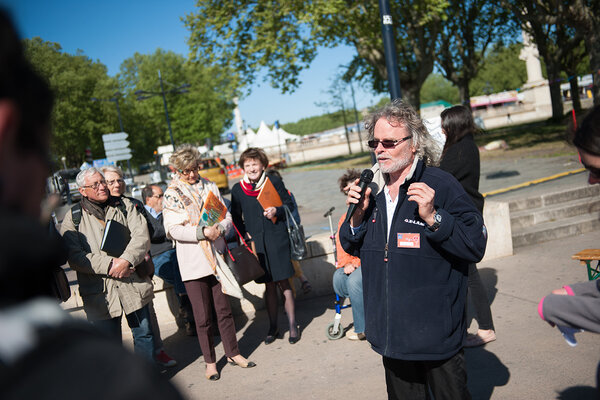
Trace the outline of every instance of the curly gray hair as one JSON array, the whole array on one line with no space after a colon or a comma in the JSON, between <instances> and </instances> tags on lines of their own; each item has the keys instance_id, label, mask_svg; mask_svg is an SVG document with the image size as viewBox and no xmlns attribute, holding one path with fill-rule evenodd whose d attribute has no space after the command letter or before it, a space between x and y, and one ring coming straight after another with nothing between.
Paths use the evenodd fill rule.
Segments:
<instances>
[{"instance_id":1,"label":"curly gray hair","mask_svg":"<svg viewBox=\"0 0 600 400\"><path fill-rule=\"evenodd\" d=\"M169 162L175 169L180 170L184 170L196 163L201 159L200 154L196 147L190 144L181 144L176 150L170 157Z\"/></svg>"},{"instance_id":2,"label":"curly gray hair","mask_svg":"<svg viewBox=\"0 0 600 400\"><path fill-rule=\"evenodd\" d=\"M385 118L387 121L403 125L406 127L412 137L411 144L416 150L416 155L421 159L429 166L438 166L441 152L438 145L429 133L422 120L414 108L398 99L396 99L391 102L376 110L367 115L364 120L365 129L368 131L368 140L374 139L374 131L375 125L381 118Z\"/></svg>"}]
</instances>

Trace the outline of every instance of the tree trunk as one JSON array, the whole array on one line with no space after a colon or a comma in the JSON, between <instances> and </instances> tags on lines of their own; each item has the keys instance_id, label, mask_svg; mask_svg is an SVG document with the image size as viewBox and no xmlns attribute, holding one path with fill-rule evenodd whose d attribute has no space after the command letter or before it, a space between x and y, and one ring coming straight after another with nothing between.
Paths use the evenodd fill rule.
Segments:
<instances>
[{"instance_id":1,"label":"tree trunk","mask_svg":"<svg viewBox=\"0 0 600 400\"><path fill-rule=\"evenodd\" d=\"M407 87L402 87L402 100L407 103L414 107L415 110L418 111L420 110L420 86L416 85L411 85Z\"/></svg>"},{"instance_id":2,"label":"tree trunk","mask_svg":"<svg viewBox=\"0 0 600 400\"><path fill-rule=\"evenodd\" d=\"M469 85L468 81L464 82L460 82L459 87L458 86L461 103L461 104L470 108L470 102Z\"/></svg>"},{"instance_id":3,"label":"tree trunk","mask_svg":"<svg viewBox=\"0 0 600 400\"><path fill-rule=\"evenodd\" d=\"M600 32L596 30L591 30L585 37L585 42L587 51L590 57L590 70L592 71L593 83L592 94L593 92L594 105L600 105Z\"/></svg>"},{"instance_id":4,"label":"tree trunk","mask_svg":"<svg viewBox=\"0 0 600 400\"><path fill-rule=\"evenodd\" d=\"M577 113L581 113L581 103L580 99L578 82L577 75L578 74L574 73L568 75L573 77L572 78L569 82L570 83L570 87L572 103L573 110Z\"/></svg>"},{"instance_id":5,"label":"tree trunk","mask_svg":"<svg viewBox=\"0 0 600 400\"><path fill-rule=\"evenodd\" d=\"M552 119L556 120L560 120L563 116L563 112L562 95L560 85L561 85L560 70L560 65L552 63L546 62L550 91L552 106Z\"/></svg>"}]
</instances>

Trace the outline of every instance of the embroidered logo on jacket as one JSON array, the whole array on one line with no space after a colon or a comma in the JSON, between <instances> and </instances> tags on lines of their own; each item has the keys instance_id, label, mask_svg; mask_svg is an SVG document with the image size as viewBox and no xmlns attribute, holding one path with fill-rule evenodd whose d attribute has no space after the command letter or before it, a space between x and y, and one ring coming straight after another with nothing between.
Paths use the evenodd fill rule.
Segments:
<instances>
[{"instance_id":1,"label":"embroidered logo on jacket","mask_svg":"<svg viewBox=\"0 0 600 400\"><path fill-rule=\"evenodd\" d=\"M421 226L423 226L424 228L425 224L423 222L415 220L409 219L405 219L404 222L407 223L413 224Z\"/></svg>"}]
</instances>

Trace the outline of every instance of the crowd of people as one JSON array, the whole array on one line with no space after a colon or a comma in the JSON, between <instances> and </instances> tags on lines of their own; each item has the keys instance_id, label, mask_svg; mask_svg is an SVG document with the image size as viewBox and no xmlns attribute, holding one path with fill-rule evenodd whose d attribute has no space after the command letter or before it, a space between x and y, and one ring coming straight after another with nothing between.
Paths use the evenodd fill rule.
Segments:
<instances>
[{"instance_id":1,"label":"crowd of people","mask_svg":"<svg viewBox=\"0 0 600 400\"><path fill-rule=\"evenodd\" d=\"M245 175L231 190L231 201L219 222L206 225L200 215L210 195L225 204L217 186L199 175L201 156L195 146L179 145L169 160L174 174L165 191L154 183L142 189L142 201L127 196L123 173L118 167L87 168L75 178L82 199L66 213L60 225L60 236L47 233L48 220L40 224L44 182L48 172L52 92L25 59L18 37L8 17L0 10L0 212L2 216L0 250L0 378L6 398L75 398L84 386L92 398L124 398L177 399L181 396L158 371L178 364L165 350L153 304L153 274L174 287L186 333L197 336L206 367L204 373L209 382L220 380L214 338L218 331L228 363L245 369L258 366L240 353L234 319L221 272L228 238L235 229L252 247L265 274L255 282L264 285L264 299L270 325L263 340L266 346L282 337L278 319L280 295L287 319L288 342L293 345L301 340L292 277L298 277L305 293L311 288L299 265L292 260L284 207L289 208L299 224L298 205L279 174L268 170L269 160L262 148L245 149L238 162ZM334 292L352 302L353 328L345 333L350 340L366 341L382 358L389 399L469 399L464 348L483 345L497 339L487 294L476 266L486 250L487 232L483 218L484 199L479 190L479 153L473 139L475 128L470 109L461 105L444 110L441 115L443 147L432 138L415 109L396 99L367 115L368 145L377 158L372 184L360 186L360 172L351 169L339 178L339 188L354 211L340 218L336 240L338 260L332 279ZM538 308L541 318L558 327L570 344L577 344L573 335L583 329L600 333L598 280L563 286L541 300ZM594 107L573 136L582 164L589 170L589 184L600 183L600 106ZM70 318L52 298L56 273L65 262L75 271L88 324ZM266 184L273 186L282 204L263 207L257 198ZM132 333L135 357L121 346L121 321L123 314ZM472 296L479 331L467 335L467 292ZM59 366L72 364L76 356L78 366L66 383ZM128 235L113 247L110 238L118 233ZM35 251L27 250L23 244L36 242Z\"/></svg>"}]
</instances>

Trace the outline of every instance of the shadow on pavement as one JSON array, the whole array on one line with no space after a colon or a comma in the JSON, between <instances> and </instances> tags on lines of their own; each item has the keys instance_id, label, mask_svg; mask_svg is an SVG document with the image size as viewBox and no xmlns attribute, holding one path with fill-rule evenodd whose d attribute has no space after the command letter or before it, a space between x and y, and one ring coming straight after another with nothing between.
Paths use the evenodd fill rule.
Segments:
<instances>
[{"instance_id":1,"label":"shadow on pavement","mask_svg":"<svg viewBox=\"0 0 600 400\"><path fill-rule=\"evenodd\" d=\"M467 367L468 381L468 387L473 399L491 399L495 387L506 385L509 381L510 377L510 371L500 360L496 355L486 350L484 346L475 348L465 349L465 355Z\"/></svg>"},{"instance_id":2,"label":"shadow on pavement","mask_svg":"<svg viewBox=\"0 0 600 400\"><path fill-rule=\"evenodd\" d=\"M596 399L600 398L600 394L597 389L592 387L586 386L574 386L566 389L558 393L557 400L588 400Z\"/></svg>"}]
</instances>

